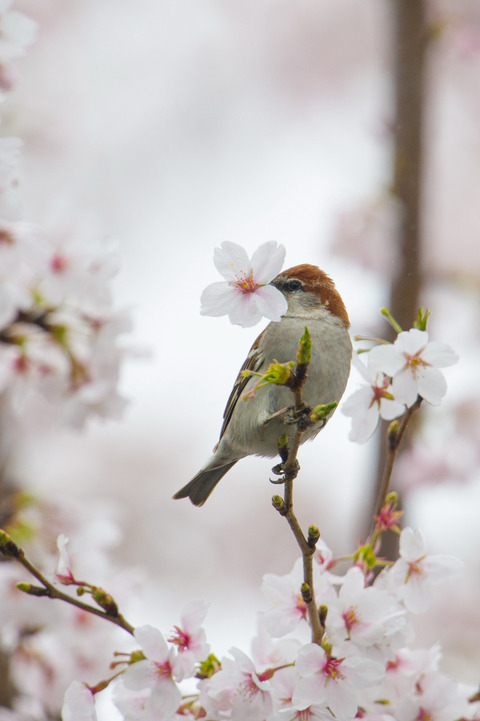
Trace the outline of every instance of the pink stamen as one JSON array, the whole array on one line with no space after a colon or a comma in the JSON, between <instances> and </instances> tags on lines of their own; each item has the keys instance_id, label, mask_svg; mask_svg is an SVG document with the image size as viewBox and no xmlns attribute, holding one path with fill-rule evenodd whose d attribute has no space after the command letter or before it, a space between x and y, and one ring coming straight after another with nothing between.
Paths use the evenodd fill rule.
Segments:
<instances>
[{"instance_id":1,"label":"pink stamen","mask_svg":"<svg viewBox=\"0 0 480 721\"><path fill-rule=\"evenodd\" d=\"M255 281L252 275L248 275L245 273L236 276L235 286L242 294L246 294L251 293L256 291L259 286Z\"/></svg>"}]
</instances>

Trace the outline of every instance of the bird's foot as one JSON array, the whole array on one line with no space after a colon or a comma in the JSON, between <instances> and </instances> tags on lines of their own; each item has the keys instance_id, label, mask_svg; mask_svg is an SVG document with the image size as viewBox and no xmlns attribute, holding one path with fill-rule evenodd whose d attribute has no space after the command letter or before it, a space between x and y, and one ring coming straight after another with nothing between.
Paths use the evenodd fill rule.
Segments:
<instances>
[{"instance_id":1,"label":"bird's foot","mask_svg":"<svg viewBox=\"0 0 480 721\"><path fill-rule=\"evenodd\" d=\"M288 409L288 413L286 415L284 419L284 423L288 425L297 425L298 430L306 430L311 424L310 418L311 408L305 405L300 409L296 410L292 408Z\"/></svg>"},{"instance_id":2,"label":"bird's foot","mask_svg":"<svg viewBox=\"0 0 480 721\"><path fill-rule=\"evenodd\" d=\"M295 460L294 464L290 467L285 468L285 463L280 463L276 465L271 469L274 474L281 477L277 479L270 479L270 482L275 485L280 485L292 480L297 476L300 469L300 466L297 460Z\"/></svg>"}]
</instances>

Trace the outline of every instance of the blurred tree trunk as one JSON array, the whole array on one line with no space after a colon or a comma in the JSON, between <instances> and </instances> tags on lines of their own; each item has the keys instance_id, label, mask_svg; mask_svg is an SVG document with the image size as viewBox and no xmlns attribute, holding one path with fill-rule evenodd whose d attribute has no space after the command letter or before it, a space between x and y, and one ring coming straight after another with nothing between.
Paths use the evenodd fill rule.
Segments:
<instances>
[{"instance_id":1,"label":"blurred tree trunk","mask_svg":"<svg viewBox=\"0 0 480 721\"><path fill-rule=\"evenodd\" d=\"M392 0L394 66L393 75L395 102L394 121L395 146L392 190L399 202L401 208L396 241L398 245L399 262L392 285L388 307L402 328L409 329L416 317L422 281L421 267L422 209L422 175L424 155L423 123L425 103L425 66L427 39L427 31L425 19L425 0ZM385 461L385 423L381 434L376 434L379 444L376 477L374 507L381 483ZM398 554L398 536L388 532L384 537L381 554L393 560Z\"/></svg>"}]
</instances>

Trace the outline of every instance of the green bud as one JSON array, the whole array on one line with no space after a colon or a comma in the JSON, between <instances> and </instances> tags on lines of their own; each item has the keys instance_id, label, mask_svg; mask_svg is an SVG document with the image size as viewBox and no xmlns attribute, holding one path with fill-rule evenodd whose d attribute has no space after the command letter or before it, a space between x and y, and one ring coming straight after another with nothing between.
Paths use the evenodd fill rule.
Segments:
<instances>
[{"instance_id":1,"label":"green bud","mask_svg":"<svg viewBox=\"0 0 480 721\"><path fill-rule=\"evenodd\" d=\"M380 312L386 319L397 333L399 333L403 331L403 330L399 323L395 320L390 311L386 308L382 308Z\"/></svg>"},{"instance_id":2,"label":"green bud","mask_svg":"<svg viewBox=\"0 0 480 721\"><path fill-rule=\"evenodd\" d=\"M141 650L134 650L130 655L130 656L128 663L132 664L145 659L146 658L144 654Z\"/></svg>"},{"instance_id":3,"label":"green bud","mask_svg":"<svg viewBox=\"0 0 480 721\"><path fill-rule=\"evenodd\" d=\"M0 529L0 552L9 557L18 558L20 554L20 549L14 542L10 536L4 530Z\"/></svg>"},{"instance_id":4,"label":"green bud","mask_svg":"<svg viewBox=\"0 0 480 721\"><path fill-rule=\"evenodd\" d=\"M398 500L398 496L397 492L393 491L390 491L385 498L385 503L388 504L395 506L397 504Z\"/></svg>"},{"instance_id":5,"label":"green bud","mask_svg":"<svg viewBox=\"0 0 480 721\"><path fill-rule=\"evenodd\" d=\"M365 545L358 548L354 555L354 560L357 561L359 560L370 570L374 569L377 565L377 558L371 546L369 545Z\"/></svg>"},{"instance_id":6,"label":"green bud","mask_svg":"<svg viewBox=\"0 0 480 721\"><path fill-rule=\"evenodd\" d=\"M388 427L387 434L387 440L388 446L390 450L394 450L397 446L398 439L399 421L396 419L391 422Z\"/></svg>"},{"instance_id":7,"label":"green bud","mask_svg":"<svg viewBox=\"0 0 480 721\"><path fill-rule=\"evenodd\" d=\"M277 448L280 449L286 447L288 444L288 436L285 432L284 434L280 435L277 441Z\"/></svg>"},{"instance_id":8,"label":"green bud","mask_svg":"<svg viewBox=\"0 0 480 721\"><path fill-rule=\"evenodd\" d=\"M272 504L275 509L280 512L281 512L285 509L285 505L284 500L280 495L274 495L272 498Z\"/></svg>"},{"instance_id":9,"label":"green bud","mask_svg":"<svg viewBox=\"0 0 480 721\"><path fill-rule=\"evenodd\" d=\"M212 676L221 669L221 664L214 654L210 654L204 661L200 662L198 671L196 677L200 679L210 678Z\"/></svg>"},{"instance_id":10,"label":"green bud","mask_svg":"<svg viewBox=\"0 0 480 721\"><path fill-rule=\"evenodd\" d=\"M101 588L97 588L92 592L92 596L96 603L111 616L118 616L118 608L116 603L110 594L109 594Z\"/></svg>"},{"instance_id":11,"label":"green bud","mask_svg":"<svg viewBox=\"0 0 480 721\"><path fill-rule=\"evenodd\" d=\"M296 360L297 364L309 364L311 360L312 352L312 346L311 337L307 326L304 331L304 332L299 342L297 352Z\"/></svg>"},{"instance_id":12,"label":"green bud","mask_svg":"<svg viewBox=\"0 0 480 721\"><path fill-rule=\"evenodd\" d=\"M426 331L427 323L428 319L431 314L430 310L420 307L417 313L417 317L413 325L413 327L422 331Z\"/></svg>"},{"instance_id":13,"label":"green bud","mask_svg":"<svg viewBox=\"0 0 480 721\"><path fill-rule=\"evenodd\" d=\"M300 590L301 590L301 594L303 599L306 604L311 603L312 599L313 599L312 594L312 592L310 586L307 582L302 582Z\"/></svg>"},{"instance_id":14,"label":"green bud","mask_svg":"<svg viewBox=\"0 0 480 721\"><path fill-rule=\"evenodd\" d=\"M310 547L314 548L316 544L320 537L320 532L318 528L314 525L310 525L308 529L308 531L307 542Z\"/></svg>"},{"instance_id":15,"label":"green bud","mask_svg":"<svg viewBox=\"0 0 480 721\"><path fill-rule=\"evenodd\" d=\"M17 589L30 595L40 597L49 595L48 591L46 588L33 585L33 584L25 582L19 582L15 584Z\"/></svg>"},{"instance_id":16,"label":"green bud","mask_svg":"<svg viewBox=\"0 0 480 721\"><path fill-rule=\"evenodd\" d=\"M68 330L67 326L61 325L50 325L49 328L51 334L54 341L63 348L68 348L68 344L67 340L68 336Z\"/></svg>"},{"instance_id":17,"label":"green bud","mask_svg":"<svg viewBox=\"0 0 480 721\"><path fill-rule=\"evenodd\" d=\"M331 403L318 405L313 408L310 414L309 418L312 423L316 423L327 418L338 405L335 401Z\"/></svg>"},{"instance_id":18,"label":"green bud","mask_svg":"<svg viewBox=\"0 0 480 721\"><path fill-rule=\"evenodd\" d=\"M325 604L321 604L318 610L320 622L323 627L325 626L327 616L328 612L328 608Z\"/></svg>"}]
</instances>

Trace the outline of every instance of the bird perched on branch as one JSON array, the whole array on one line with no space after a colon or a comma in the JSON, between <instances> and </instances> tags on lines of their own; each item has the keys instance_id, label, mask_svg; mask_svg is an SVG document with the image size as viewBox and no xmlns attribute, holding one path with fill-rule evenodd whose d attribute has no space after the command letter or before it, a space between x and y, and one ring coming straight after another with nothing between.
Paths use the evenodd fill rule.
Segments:
<instances>
[{"instance_id":1,"label":"bird perched on branch","mask_svg":"<svg viewBox=\"0 0 480 721\"><path fill-rule=\"evenodd\" d=\"M255 393L253 397L243 400L255 386L256 377L247 377L241 372L247 370L263 374L274 360L283 363L294 360L300 338L307 326L312 340L312 354L303 391L303 402L310 407L339 401L345 390L350 370L352 348L349 333L349 321L345 305L332 280L315 265L302 264L281 272L270 283L286 297L288 309L279 322L271 321L253 344L236 380L225 409L220 437L211 457L195 477L174 495L175 499L189 497L194 505L201 506L221 479L240 459L250 455L273 457L278 454L278 438L285 433L291 441L296 429L295 425L286 423L282 409L292 409L293 399L290 389L281 385L269 385ZM302 435L301 442L314 438L324 424L317 424L306 428Z\"/></svg>"}]
</instances>

